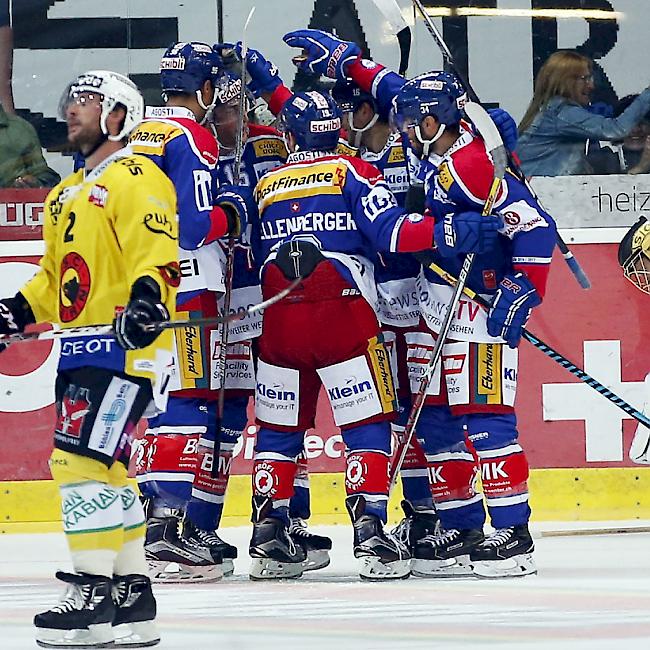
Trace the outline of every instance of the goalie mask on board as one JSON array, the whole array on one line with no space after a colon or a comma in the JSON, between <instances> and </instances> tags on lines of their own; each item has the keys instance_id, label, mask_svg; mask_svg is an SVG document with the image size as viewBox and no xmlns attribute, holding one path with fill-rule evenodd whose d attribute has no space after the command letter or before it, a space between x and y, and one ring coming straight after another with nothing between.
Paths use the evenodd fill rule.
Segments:
<instances>
[{"instance_id":1,"label":"goalie mask on board","mask_svg":"<svg viewBox=\"0 0 650 650\"><path fill-rule=\"evenodd\" d=\"M650 221L645 217L641 217L631 228L620 243L618 253L618 260L623 270L625 277L643 292L650 294Z\"/></svg>"}]
</instances>

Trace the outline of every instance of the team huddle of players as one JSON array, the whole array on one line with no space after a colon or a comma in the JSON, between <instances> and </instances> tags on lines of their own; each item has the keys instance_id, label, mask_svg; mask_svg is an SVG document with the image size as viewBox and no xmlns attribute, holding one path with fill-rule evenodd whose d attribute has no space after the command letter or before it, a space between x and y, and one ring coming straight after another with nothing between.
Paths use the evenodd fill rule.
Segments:
<instances>
[{"instance_id":1,"label":"team huddle of players","mask_svg":"<svg viewBox=\"0 0 650 650\"><path fill-rule=\"evenodd\" d=\"M252 481L251 579L293 578L328 565L332 540L309 532L310 498L303 436L313 426L318 394L323 386L345 445L345 486L360 577L373 580L419 577L511 577L536 573L529 528L528 462L519 442L514 406L521 332L532 311L542 301L556 237L555 223L517 174L506 172L491 210L484 209L496 173L482 136L462 112L467 99L460 82L449 72L430 72L409 80L362 56L358 46L316 29L287 33L285 43L302 51L294 61L301 70L333 79L331 92L291 92L261 52L230 44L176 43L164 53L159 71L165 106L146 109L134 84L120 74L96 70L78 77L65 92L61 106L71 143L77 145L86 162L47 196L42 269L13 297L0 301L0 332L19 332L32 322L50 321L68 327L114 321L114 335L84 335L63 345L56 385L58 416L51 467L62 496L65 529L75 572L57 574L70 588L62 603L34 618L40 646L135 647L157 643L152 581L215 581L232 572L237 550L218 534L233 452L247 422L249 398L254 395L257 433ZM401 469L405 518L392 532L385 529L394 441L400 440L453 293L448 277L458 278L469 254L474 255L466 285L490 301L489 311L467 298L460 298ZM220 404L222 327L188 327L163 331L158 325L174 319L215 317L223 310L225 293L235 314L291 288L288 296L235 323L228 330L223 408ZM143 415L149 426L135 453L144 509L126 479L133 429ZM255 98L262 98L277 118L277 128L248 122L246 113ZM516 127L507 112L489 113L509 150L516 144ZM629 255L627 277L642 273ZM492 532L483 533L488 511ZM232 282L226 269L232 254Z\"/></svg>"},{"instance_id":2,"label":"team huddle of players","mask_svg":"<svg viewBox=\"0 0 650 650\"><path fill-rule=\"evenodd\" d=\"M295 60L300 68L335 79L331 92L292 93L281 81L277 68L254 49L246 51L246 95L263 98L278 120L276 129L245 122L240 167L236 147L242 78L239 67L226 65L229 57L242 55L241 46L177 43L162 58L161 79L167 106L153 109L130 137L131 150L154 159L173 181L178 194L181 255L177 313L184 317L215 315L217 298L224 290L225 244L217 238L192 233L197 215L224 208L237 216L243 234L235 248L231 310L244 310L302 280L288 297L230 329L223 415L217 418L219 331L178 329L175 339L176 364L166 411L153 419L138 452L138 482L147 502L147 558L157 580L212 580L232 572L237 550L218 536L233 449L247 421L248 396L254 392L257 433L253 474L251 577L258 579L296 577L329 564L330 539L309 532L309 487L303 444L305 431L313 426L318 392L323 385L346 447L346 503L354 528L354 549L361 577L369 579L464 576L504 577L535 572L528 522L527 460L519 444L514 411L518 340L532 308L541 303L556 234L554 223L520 179L505 177L492 215L481 215L494 173L482 139L464 119L465 92L453 75L435 71L408 81L376 63L362 59L358 46L314 29L285 35L286 42L304 53ZM431 261L456 277L468 252L476 254L468 285L495 300L489 313L463 298L442 351L443 362L432 377L418 426L401 469L405 518L394 532L385 532L392 440L403 432L413 393L417 391L453 288L427 266ZM201 206L197 179L211 179L221 207ZM510 148L517 131L506 112L492 114ZM485 505L495 531L484 537ZM215 137L196 123L205 120Z\"/></svg>"}]
</instances>

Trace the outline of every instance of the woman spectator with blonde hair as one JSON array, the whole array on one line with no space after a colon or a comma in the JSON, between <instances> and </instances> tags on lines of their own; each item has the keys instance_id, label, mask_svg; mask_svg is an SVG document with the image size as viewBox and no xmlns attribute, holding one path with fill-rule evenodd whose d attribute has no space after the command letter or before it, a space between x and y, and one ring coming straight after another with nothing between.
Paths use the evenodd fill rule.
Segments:
<instances>
[{"instance_id":1,"label":"woman spectator with blonde hair","mask_svg":"<svg viewBox=\"0 0 650 650\"><path fill-rule=\"evenodd\" d=\"M551 55L541 68L536 80L533 98L519 126L520 136L517 152L521 160L521 166L527 176L553 176L592 173L585 154L588 140L619 140L625 137L643 117L650 108L650 87L645 90L616 118L605 117L590 110L590 99L594 89L592 60L574 51L562 50Z\"/></svg>"}]
</instances>

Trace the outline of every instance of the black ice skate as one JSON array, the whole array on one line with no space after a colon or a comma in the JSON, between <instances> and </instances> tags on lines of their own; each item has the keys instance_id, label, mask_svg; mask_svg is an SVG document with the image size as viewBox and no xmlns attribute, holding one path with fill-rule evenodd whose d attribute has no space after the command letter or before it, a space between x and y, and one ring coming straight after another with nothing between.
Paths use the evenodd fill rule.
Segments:
<instances>
[{"instance_id":1,"label":"black ice skate","mask_svg":"<svg viewBox=\"0 0 650 650\"><path fill-rule=\"evenodd\" d=\"M484 539L482 531L477 529L469 529L461 530L451 529L435 535L426 536L416 544L412 566L413 575L421 577L445 578L466 577L473 576L470 554Z\"/></svg>"},{"instance_id":2,"label":"black ice skate","mask_svg":"<svg viewBox=\"0 0 650 650\"><path fill-rule=\"evenodd\" d=\"M329 552L332 547L332 540L328 537L314 534L309 531L306 522L298 517L290 519L289 534L294 543L302 547L306 555L306 559L303 565L303 570L308 571L315 570L327 567L330 563L330 557Z\"/></svg>"},{"instance_id":3,"label":"black ice skate","mask_svg":"<svg viewBox=\"0 0 650 650\"><path fill-rule=\"evenodd\" d=\"M223 558L217 550L201 545L189 542L179 534L179 518L175 514L171 516L159 517L153 517L147 520L147 529L145 543L145 554L151 573L153 583L180 582L214 582L220 580L223 576Z\"/></svg>"},{"instance_id":4,"label":"black ice skate","mask_svg":"<svg viewBox=\"0 0 650 650\"><path fill-rule=\"evenodd\" d=\"M428 535L434 535L440 532L440 525L439 518L435 510L429 509L415 508L408 500L402 500L401 504L405 517L391 530L391 534L408 547L413 555L416 543Z\"/></svg>"},{"instance_id":5,"label":"black ice skate","mask_svg":"<svg viewBox=\"0 0 650 650\"><path fill-rule=\"evenodd\" d=\"M496 530L471 551L471 561L475 575L484 578L517 577L538 573L532 554L534 550L534 543L526 523L518 526Z\"/></svg>"},{"instance_id":6,"label":"black ice skate","mask_svg":"<svg viewBox=\"0 0 650 650\"><path fill-rule=\"evenodd\" d=\"M182 537L189 543L207 547L215 550L220 554L223 559L223 563L222 568L224 577L232 575L234 571L234 560L238 555L237 548L220 538L216 531L211 531L200 529L186 518L183 520Z\"/></svg>"},{"instance_id":7,"label":"black ice skate","mask_svg":"<svg viewBox=\"0 0 650 650\"><path fill-rule=\"evenodd\" d=\"M132 574L121 576L114 576L112 591L112 596L116 609L113 621L114 647L135 648L154 646L161 641L154 620L156 616L156 602L152 591L150 579L145 575Z\"/></svg>"},{"instance_id":8,"label":"black ice skate","mask_svg":"<svg viewBox=\"0 0 650 650\"><path fill-rule=\"evenodd\" d=\"M346 506L353 524L354 534L354 554L360 563L359 575L362 579L373 580L407 579L410 574L411 555L406 545L385 530L381 521L375 514L365 514L365 498L358 496L346 498Z\"/></svg>"},{"instance_id":9,"label":"black ice skate","mask_svg":"<svg viewBox=\"0 0 650 650\"><path fill-rule=\"evenodd\" d=\"M51 609L33 617L36 628L36 641L39 646L48 648L71 647L81 647L85 648L106 647L112 645L113 637L112 623L115 613L115 606L111 597L112 580L108 577L85 574L73 574L57 571L56 578L68 584L65 594L59 603Z\"/></svg>"},{"instance_id":10,"label":"black ice skate","mask_svg":"<svg viewBox=\"0 0 650 650\"><path fill-rule=\"evenodd\" d=\"M304 570L303 565L307 558L306 554L301 545L295 543L289 534L287 526L281 519L267 516L272 506L271 500L266 498L253 497L253 531L249 549L249 553L252 559L250 574L250 578L254 580L289 578L297 578L301 576Z\"/></svg>"}]
</instances>

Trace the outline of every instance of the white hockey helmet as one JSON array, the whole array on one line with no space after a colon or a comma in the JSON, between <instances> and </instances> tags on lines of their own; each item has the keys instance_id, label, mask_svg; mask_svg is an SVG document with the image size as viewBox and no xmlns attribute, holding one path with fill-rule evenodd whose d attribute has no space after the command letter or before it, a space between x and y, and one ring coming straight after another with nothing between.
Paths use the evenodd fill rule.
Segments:
<instances>
[{"instance_id":1,"label":"white hockey helmet","mask_svg":"<svg viewBox=\"0 0 650 650\"><path fill-rule=\"evenodd\" d=\"M110 141L119 141L128 136L143 118L144 114L144 100L136 85L128 77L115 72L104 70L92 70L80 75L67 86L62 96L59 107L60 118L65 119L66 109L71 100L81 93L98 93L101 97L101 105L100 128ZM107 127L107 120L109 113L115 109L118 105L122 105L126 110L126 116L121 131L115 135L109 135Z\"/></svg>"}]
</instances>

